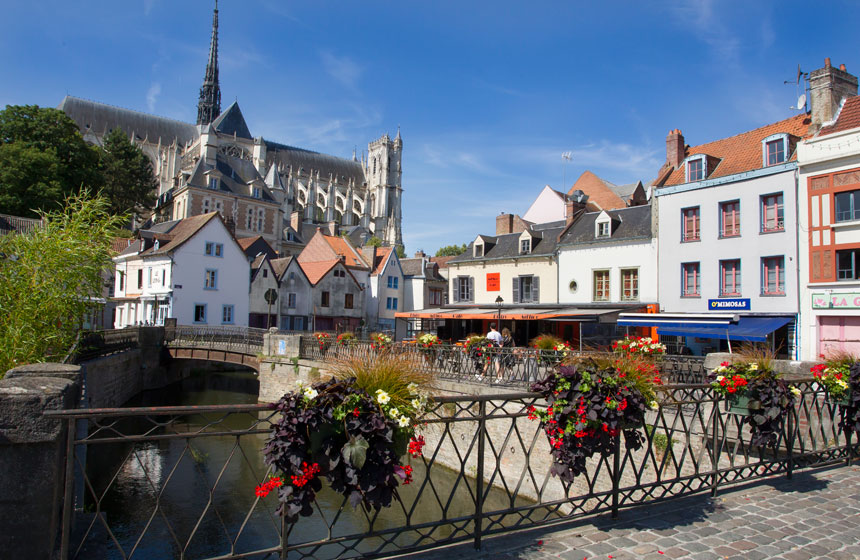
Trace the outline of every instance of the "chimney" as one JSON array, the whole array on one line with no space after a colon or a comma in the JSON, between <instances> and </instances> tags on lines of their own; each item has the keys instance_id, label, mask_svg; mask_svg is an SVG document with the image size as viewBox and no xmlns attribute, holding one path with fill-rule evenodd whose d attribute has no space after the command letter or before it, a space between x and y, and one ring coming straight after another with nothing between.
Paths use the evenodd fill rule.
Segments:
<instances>
[{"instance_id":1,"label":"chimney","mask_svg":"<svg viewBox=\"0 0 860 560\"><path fill-rule=\"evenodd\" d=\"M581 190L577 189L570 194L566 199L565 204L565 219L566 225L569 225L574 219L578 212L586 210L587 201L589 197Z\"/></svg>"},{"instance_id":2,"label":"chimney","mask_svg":"<svg viewBox=\"0 0 860 560\"><path fill-rule=\"evenodd\" d=\"M685 140L680 130L678 129L674 129L669 132L666 139L666 145L667 163L675 169L678 168L685 157Z\"/></svg>"},{"instance_id":3,"label":"chimney","mask_svg":"<svg viewBox=\"0 0 860 560\"><path fill-rule=\"evenodd\" d=\"M829 56L823 68L814 71L809 74L810 106L813 130L817 130L824 124L834 119L844 99L858 94L858 78L848 73L844 64L837 68L832 67Z\"/></svg>"},{"instance_id":4,"label":"chimney","mask_svg":"<svg viewBox=\"0 0 860 560\"><path fill-rule=\"evenodd\" d=\"M414 258L425 258L428 256L422 251L424 250L420 250L416 252L415 251Z\"/></svg>"},{"instance_id":5,"label":"chimney","mask_svg":"<svg viewBox=\"0 0 860 560\"><path fill-rule=\"evenodd\" d=\"M513 232L513 228L514 216L503 212L496 219L496 235L501 235L508 234Z\"/></svg>"}]
</instances>

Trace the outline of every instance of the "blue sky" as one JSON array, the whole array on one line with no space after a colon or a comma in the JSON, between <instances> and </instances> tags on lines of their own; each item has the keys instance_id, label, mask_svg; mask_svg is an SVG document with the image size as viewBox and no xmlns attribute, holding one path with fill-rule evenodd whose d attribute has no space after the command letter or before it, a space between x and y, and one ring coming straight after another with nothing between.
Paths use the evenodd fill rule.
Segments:
<instances>
[{"instance_id":1,"label":"blue sky","mask_svg":"<svg viewBox=\"0 0 860 560\"><path fill-rule=\"evenodd\" d=\"M845 1L817 3L748 1L558 2L361 2L254 0L221 0L219 4L222 107L237 98L253 135L344 157L386 132L393 135L400 124L404 141L403 184L404 241L408 253L469 241L478 233L493 233L496 215L503 211L523 214L545 183L565 191L586 168L616 184L652 179L665 157L665 135L678 127L692 145L728 136L791 116L798 91L793 84L798 64L807 72L823 66L825 55L857 75L860 65L856 30L860 5ZM0 1L0 104L57 105L66 94L193 122L208 49L212 1L104 0L17 2ZM574 156L564 169L561 154L568 150Z\"/></svg>"}]
</instances>

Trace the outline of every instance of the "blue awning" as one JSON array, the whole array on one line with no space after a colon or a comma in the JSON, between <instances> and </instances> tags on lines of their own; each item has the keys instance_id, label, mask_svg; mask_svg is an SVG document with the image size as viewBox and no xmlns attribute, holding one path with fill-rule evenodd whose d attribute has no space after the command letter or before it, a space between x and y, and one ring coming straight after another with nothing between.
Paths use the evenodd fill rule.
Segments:
<instances>
[{"instance_id":1,"label":"blue awning","mask_svg":"<svg viewBox=\"0 0 860 560\"><path fill-rule=\"evenodd\" d=\"M793 317L781 316L777 317L740 317L736 324L702 326L701 324L691 324L675 323L671 326L663 324L658 326L658 335L664 335L685 336L762 342L767 340L767 335L793 320Z\"/></svg>"}]
</instances>

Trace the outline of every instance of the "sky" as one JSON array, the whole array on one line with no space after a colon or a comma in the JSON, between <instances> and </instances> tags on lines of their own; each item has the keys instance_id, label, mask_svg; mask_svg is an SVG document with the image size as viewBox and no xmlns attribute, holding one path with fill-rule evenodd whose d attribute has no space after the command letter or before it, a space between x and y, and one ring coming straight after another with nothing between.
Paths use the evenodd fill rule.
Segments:
<instances>
[{"instance_id":1,"label":"sky","mask_svg":"<svg viewBox=\"0 0 860 560\"><path fill-rule=\"evenodd\" d=\"M219 2L220 80L223 109L237 99L253 136L347 158L386 132L393 137L400 125L403 141L403 237L408 255L420 249L432 254L441 246L471 242L478 233L494 234L496 216L502 212L524 214L545 184L566 192L585 169L615 184L652 180L665 158L665 137L671 129L680 128L690 146L726 137L798 114L792 109L805 84L795 85L799 65L805 73L823 67L825 56L857 75L860 69L856 24L860 19L860 3L836 0L827 3L711 0L472 2L439 0L431 2L223 0ZM0 0L0 104L57 106L66 94L190 122L196 121L196 104L208 53L213 4L212 0L96 0L27 2Z\"/></svg>"}]
</instances>

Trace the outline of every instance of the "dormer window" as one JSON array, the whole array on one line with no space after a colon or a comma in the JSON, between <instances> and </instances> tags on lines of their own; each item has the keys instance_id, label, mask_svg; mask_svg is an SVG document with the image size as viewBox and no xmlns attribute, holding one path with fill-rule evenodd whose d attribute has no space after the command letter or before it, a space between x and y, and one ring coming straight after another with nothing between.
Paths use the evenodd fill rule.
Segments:
<instances>
[{"instance_id":1,"label":"dormer window","mask_svg":"<svg viewBox=\"0 0 860 560\"><path fill-rule=\"evenodd\" d=\"M475 244L474 247L474 257L479 258L484 256L484 245L482 244Z\"/></svg>"},{"instance_id":2,"label":"dormer window","mask_svg":"<svg viewBox=\"0 0 860 560\"><path fill-rule=\"evenodd\" d=\"M261 199L261 189L258 187L253 187L252 190L252 194L253 198Z\"/></svg>"},{"instance_id":3,"label":"dormer window","mask_svg":"<svg viewBox=\"0 0 860 560\"><path fill-rule=\"evenodd\" d=\"M686 168L686 182L692 182L704 180L706 173L706 161L704 153L701 155L695 156L687 161Z\"/></svg>"},{"instance_id":4,"label":"dormer window","mask_svg":"<svg viewBox=\"0 0 860 560\"><path fill-rule=\"evenodd\" d=\"M601 222L597 224L597 237L610 237L610 222Z\"/></svg>"},{"instance_id":5,"label":"dormer window","mask_svg":"<svg viewBox=\"0 0 860 560\"><path fill-rule=\"evenodd\" d=\"M208 188L214 190L218 190L218 179L215 177L209 177L208 184Z\"/></svg>"},{"instance_id":6,"label":"dormer window","mask_svg":"<svg viewBox=\"0 0 860 560\"><path fill-rule=\"evenodd\" d=\"M762 141L763 149L763 166L768 166L780 164L786 162L788 151L788 135L784 133L769 136Z\"/></svg>"},{"instance_id":7,"label":"dormer window","mask_svg":"<svg viewBox=\"0 0 860 560\"><path fill-rule=\"evenodd\" d=\"M531 238L524 238L526 239L521 239L520 244L520 254L529 254L531 251Z\"/></svg>"}]
</instances>

